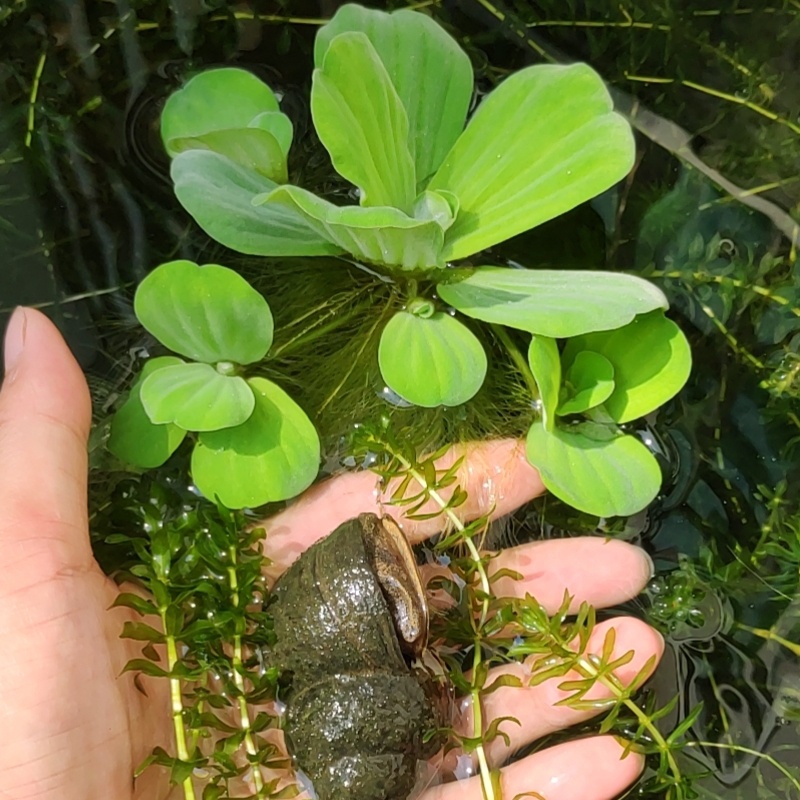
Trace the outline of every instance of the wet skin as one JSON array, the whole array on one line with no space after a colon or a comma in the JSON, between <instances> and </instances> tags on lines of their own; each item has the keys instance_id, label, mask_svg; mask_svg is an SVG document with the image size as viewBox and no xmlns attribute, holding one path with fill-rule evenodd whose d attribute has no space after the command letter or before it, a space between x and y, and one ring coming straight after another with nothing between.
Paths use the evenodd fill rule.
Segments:
<instances>
[{"instance_id":1,"label":"wet skin","mask_svg":"<svg viewBox=\"0 0 800 800\"><path fill-rule=\"evenodd\" d=\"M121 670L126 662L140 653L136 643L118 638L123 622L134 617L131 611L110 608L120 589L102 573L93 558L88 533L86 444L91 420L89 394L83 375L54 326L38 311L16 311L6 338L6 375L0 395L0 640L5 646L0 665L0 727L6 735L0 753L0 799L5 800L162 800L167 796L165 774L152 770L134 783L130 775L155 744L171 749L169 705L165 681L144 679L145 696ZM637 594L649 578L650 565L640 550L622 542L580 538L531 544L502 553L493 563L522 573L512 591L534 593L547 608L554 610L568 588L578 604L584 600L599 607L615 605ZM620 760L622 748L612 737L590 737L537 752L501 769L501 780L507 797L537 790L551 800L611 800L636 778L643 765L638 755ZM310 543L363 512L381 512L373 474L345 474L313 488L302 499L268 523L269 556L273 559L272 578L287 568ZM504 441L468 446L460 480L471 497L458 511L467 520L493 508L495 516L507 513L543 489L516 442ZM588 717L556 704L563 695L553 681L534 687L501 689L488 697L483 710L486 723L499 716L516 715L524 724L509 730L511 749ZM610 626L616 629L615 657L633 649L635 658L619 672L620 681L630 681L652 655L660 656L664 645L657 633L636 619L615 618L598 625L589 647L599 649ZM475 778L427 789L423 800L480 800L480 785ZM413 523L400 519L406 534L416 542L442 529L442 520ZM493 763L503 764L510 753L502 742L490 752ZM458 723L470 729L469 707ZM462 454L456 448L446 459ZM524 674L524 664L512 668Z\"/></svg>"}]
</instances>

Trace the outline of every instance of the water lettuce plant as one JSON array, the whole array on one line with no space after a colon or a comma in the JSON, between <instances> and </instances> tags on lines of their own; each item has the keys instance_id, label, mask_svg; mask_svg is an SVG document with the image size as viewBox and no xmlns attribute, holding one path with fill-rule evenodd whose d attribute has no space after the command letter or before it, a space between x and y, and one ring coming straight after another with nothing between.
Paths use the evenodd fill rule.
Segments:
<instances>
[{"instance_id":1,"label":"water lettuce plant","mask_svg":"<svg viewBox=\"0 0 800 800\"><path fill-rule=\"evenodd\" d=\"M307 488L317 475L320 457L319 437L305 413L277 384L258 375L245 376L246 370L264 359L273 341L273 319L266 299L235 271L219 265L200 265L180 259L158 266L139 284L133 306L140 322L165 348L184 357L166 355L149 359L112 422L108 446L112 453L125 462L145 469L162 465L190 433L197 435L191 458L191 475L198 489L209 499L217 499L229 508L243 508L292 497Z\"/></svg>"},{"instance_id":2,"label":"water lettuce plant","mask_svg":"<svg viewBox=\"0 0 800 800\"><path fill-rule=\"evenodd\" d=\"M422 407L457 406L470 400L483 386L488 358L473 328L483 322L533 334L528 380L541 407L541 419L530 429L529 457L542 471L549 488L579 508L601 515L629 513L651 501L660 483L657 464L640 443L618 427L634 417L619 412L620 398L643 384L659 386L657 406L674 395L686 379L690 361L688 346L680 331L662 315L669 304L660 289L637 277L608 272L514 269L488 264L478 253L564 213L608 189L624 177L634 162L635 144L629 123L616 112L602 79L586 64L530 66L508 77L486 96L467 120L474 91L471 61L453 38L429 17L407 9L388 14L348 3L316 35L310 104L315 130L337 173L354 187L359 204L339 205L289 181L287 161L293 128L271 89L249 72L235 68L212 69L195 75L166 101L160 126L178 199L208 235L235 251L260 256L346 255L387 275L405 296L405 305L384 325L377 357L384 382L405 401ZM651 349L631 349L650 366L630 370L630 358L617 358L645 329ZM613 347L606 354L601 335L613 331ZM639 416L655 408L651 403L638 403ZM651 348L667 357L653 362ZM561 355L556 340L566 340Z\"/></svg>"}]
</instances>

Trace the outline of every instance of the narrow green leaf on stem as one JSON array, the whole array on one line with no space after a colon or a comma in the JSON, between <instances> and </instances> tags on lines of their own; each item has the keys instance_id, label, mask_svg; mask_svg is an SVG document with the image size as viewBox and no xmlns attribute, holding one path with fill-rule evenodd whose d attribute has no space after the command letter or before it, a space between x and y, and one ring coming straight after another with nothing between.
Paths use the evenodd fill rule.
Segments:
<instances>
[{"instance_id":1,"label":"narrow green leaf on stem","mask_svg":"<svg viewBox=\"0 0 800 800\"><path fill-rule=\"evenodd\" d=\"M546 336L534 335L531 340L528 352L528 363L537 385L541 402L542 421L546 430L552 431L555 423L555 416L559 401L559 395L561 383L561 364L559 350L555 340Z\"/></svg>"}]
</instances>

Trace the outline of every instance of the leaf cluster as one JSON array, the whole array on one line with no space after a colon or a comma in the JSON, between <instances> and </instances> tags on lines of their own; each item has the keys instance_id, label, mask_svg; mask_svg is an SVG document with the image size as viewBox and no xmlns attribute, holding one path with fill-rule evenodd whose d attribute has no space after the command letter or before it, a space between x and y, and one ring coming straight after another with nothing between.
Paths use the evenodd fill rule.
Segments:
<instances>
[{"instance_id":1,"label":"leaf cluster","mask_svg":"<svg viewBox=\"0 0 800 800\"><path fill-rule=\"evenodd\" d=\"M631 323L613 331L591 333L569 339L561 355L553 338L534 335L528 351L528 362L539 390L542 409L542 419L531 427L527 439L527 459L538 468L546 487L578 509L602 516L629 515L651 503L661 486L661 473L655 458L641 441L619 428L623 424L652 412L680 391L690 374L691 354L687 340L675 323L656 311L636 317Z\"/></svg>"},{"instance_id":2,"label":"leaf cluster","mask_svg":"<svg viewBox=\"0 0 800 800\"><path fill-rule=\"evenodd\" d=\"M192 361L168 355L147 360L128 397L112 420L108 445L111 452L124 461L146 469L162 465L172 454L190 431L198 434L191 458L191 476L202 493L235 509L296 496L316 478L320 456L320 443L315 428L300 407L278 385L260 376L243 377L245 369L262 361L273 344L273 320L267 301L235 271L216 265L199 266L190 261L175 261L160 265L138 287L133 308L142 324L162 345Z\"/></svg>"},{"instance_id":3,"label":"leaf cluster","mask_svg":"<svg viewBox=\"0 0 800 800\"><path fill-rule=\"evenodd\" d=\"M406 506L407 512L425 519L434 516L433 510L451 520L452 528L435 542L432 557L449 568L450 577L433 579L427 588L443 590L451 598L444 611L432 618L432 642L458 694L472 697L478 728L466 734L450 731L451 744L480 754L487 744L498 737L508 742L508 727L520 722L511 716L482 725L481 699L504 686L533 686L554 679L564 695L559 704L581 711L603 711L596 729L602 733L612 732L627 738L627 748L650 756L649 790L663 792L671 800L693 797L692 778L679 764L678 756L701 709L700 705L667 735L661 731L662 722L671 714L679 698L659 707L652 693L641 694L654 665L655 656L626 684L617 678L616 671L632 661L633 651L615 657L615 630L610 628L598 652L589 652L589 645L596 623L596 611L586 603L571 613L572 598L566 594L560 608L552 615L533 597L499 597L492 587L500 578L519 578L514 572L492 569L492 556L474 547L489 525L485 516L467 525L459 525L451 511L467 498L456 482L459 463L437 470L433 459L417 456L393 440L390 433L373 430L362 434L362 443L377 460L375 469L391 489L390 503ZM507 674L489 681L490 667L522 661L531 672L524 678ZM484 796L494 797L490 781L484 783ZM591 696L599 685L604 691L601 699Z\"/></svg>"},{"instance_id":4,"label":"leaf cluster","mask_svg":"<svg viewBox=\"0 0 800 800\"><path fill-rule=\"evenodd\" d=\"M610 96L598 76L587 65L529 67L511 76L490 93L466 123L473 87L472 65L455 40L427 16L406 10L388 14L351 4L343 6L315 38L311 109L317 133L337 172L357 188L358 206L338 206L287 182L286 158L293 134L273 92L246 71L225 69L199 73L169 99L162 114L161 131L179 200L213 238L241 252L263 255L321 255L343 252L395 273L433 277L439 297L469 318L546 337L575 337L618 329L617 343L628 343L649 325L637 318L668 306L662 293L644 281L618 274L515 270L489 266L445 271L446 261L466 257L569 210L621 179L632 165L633 145L630 128L613 110ZM379 335L378 364L386 385L404 401L424 407L457 406L475 397L487 374L487 354L471 329L429 297L417 296L417 279L410 277L407 305L391 317ZM533 465L552 464L544 479L550 489L582 509L605 516L636 511L654 498L661 480L657 465L640 443L595 420L578 431L554 430L545 405L542 425L531 428L528 452ZM591 411L607 399L614 422L623 422L660 405L627 402L625 395L637 381L663 402L677 392L688 374L689 351L678 329L664 320L651 324L643 349L626 358L633 370L652 344L664 354L649 371L624 380L620 362L606 398L568 401L562 413ZM569 461L580 459L586 486L570 492ZM633 492L629 463L635 464L644 478ZM607 491L594 492L596 474L608 474ZM540 371L535 380L560 381Z\"/></svg>"},{"instance_id":5,"label":"leaf cluster","mask_svg":"<svg viewBox=\"0 0 800 800\"><path fill-rule=\"evenodd\" d=\"M142 643L141 657L130 660L124 671L168 680L171 687L176 753L157 748L138 768L137 775L152 765L169 769L171 783L183 786L187 798L193 797L199 775L204 775L202 797L216 800L240 795L247 773L259 772L254 798L275 798L288 796L275 780L261 780L261 769L287 769L288 762L266 733L277 724L273 716L255 708L274 698L278 675L275 670L262 666L259 651L274 640L270 618L263 608L266 592L263 575L262 529L247 527L245 516L198 500L193 505L178 501L173 491L145 480L138 483L131 481L122 496L127 498L127 521L140 521L129 533L108 535L105 543L134 552L134 564L120 576L132 581L142 591L121 593L114 605L131 609L143 619L126 623L121 636Z\"/></svg>"},{"instance_id":6,"label":"leaf cluster","mask_svg":"<svg viewBox=\"0 0 800 800\"><path fill-rule=\"evenodd\" d=\"M310 106L317 132L337 171L358 189L359 206L337 206L305 189L285 183L286 152L277 150L272 163L264 147L258 152L246 145L254 135L249 119L262 108L278 114L275 98L249 74L217 69L197 75L169 100L162 116L162 136L172 161L172 174L178 199L213 238L240 252L263 255L317 255L346 252L358 259L395 272L440 273L448 260L463 258L559 215L608 187L626 173L633 160L633 143L629 128L615 112L601 80L585 65L531 67L512 76L486 98L464 129L473 89L472 65L454 40L429 18L406 9L390 14L350 4L342 7L317 34ZM456 406L474 397L486 375L486 354L471 330L428 298L415 298L412 291L407 307L393 316L381 334L378 358L383 379L402 399L420 406ZM439 285L440 296L463 313L483 320L515 303L512 325L529 329L528 317L537 315L530 298L536 293L537 306L564 302L564 278L560 275L552 297L538 297L539 282L524 283L514 296L498 297L491 268L479 268L489 285L477 281L460 288ZM640 298L645 288L637 285L616 293L606 288L617 318L625 321L660 304ZM617 327L612 314L579 327L580 332ZM565 301L589 318L575 289ZM570 96L568 109L559 101ZM617 275L616 284L630 280Z\"/></svg>"}]
</instances>

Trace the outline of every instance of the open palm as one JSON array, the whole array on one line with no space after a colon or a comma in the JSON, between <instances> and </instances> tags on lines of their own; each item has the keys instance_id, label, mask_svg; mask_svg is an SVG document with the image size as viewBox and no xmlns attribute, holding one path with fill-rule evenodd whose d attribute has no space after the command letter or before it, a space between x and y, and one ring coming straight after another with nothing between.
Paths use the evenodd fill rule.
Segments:
<instances>
[{"instance_id":1,"label":"open palm","mask_svg":"<svg viewBox=\"0 0 800 800\"><path fill-rule=\"evenodd\" d=\"M28 309L15 312L6 339L6 375L0 397L0 636L4 651L0 660L0 728L6 737L0 752L0 800L163 800L169 795L164 774L152 769L134 783L131 773L156 744L171 749L169 703L164 681L142 679L142 692L121 668L140 653L137 643L118 638L129 611L111 608L119 588L102 574L91 553L88 534L86 442L90 424L90 401L83 375L54 326L39 313ZM507 550L495 563L521 573L524 578L502 587L503 592L532 593L548 608L558 607L565 589L598 607L616 604L638 593L649 576L649 564L641 551L623 543L588 537L555 542L537 543ZM610 800L634 780L643 766L637 755L620 760L621 746L612 737L594 737L543 750L503 769L505 796L537 791L548 800ZM313 488L297 503L267 523L269 555L277 571L289 565L311 542L362 511L376 510L375 478L366 472L343 475ZM462 477L471 499L461 512L476 517L492 506L496 516L509 511L542 490L535 472L524 462L515 443L507 441L475 446L466 453ZM497 739L489 755L494 763L501 764L515 748L586 717L555 703L563 696L554 681L533 688L503 688L486 699L485 717L515 716L524 724L510 730L510 748ZM652 655L660 655L663 645L656 632L634 619L615 619L597 626L595 633L598 648L609 625L615 627L618 654L635 649L635 657L618 676L629 681ZM424 800L480 799L480 788L475 779L430 788ZM406 523L407 533L416 540L434 533L440 522ZM525 678L525 665L507 668ZM469 725L468 708L458 724Z\"/></svg>"}]
</instances>

